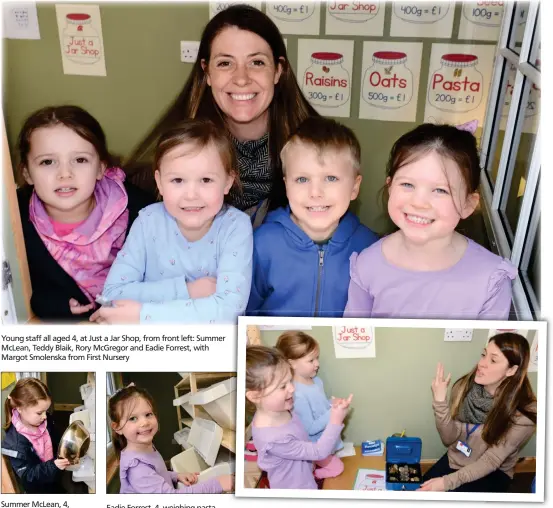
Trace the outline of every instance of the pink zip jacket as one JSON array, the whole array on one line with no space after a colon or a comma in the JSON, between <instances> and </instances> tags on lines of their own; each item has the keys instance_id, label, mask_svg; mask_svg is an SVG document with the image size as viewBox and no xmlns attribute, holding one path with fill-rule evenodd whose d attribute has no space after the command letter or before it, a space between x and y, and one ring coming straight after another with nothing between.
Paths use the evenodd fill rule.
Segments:
<instances>
[{"instance_id":1,"label":"pink zip jacket","mask_svg":"<svg viewBox=\"0 0 553 508\"><path fill-rule=\"evenodd\" d=\"M88 299L93 302L96 296L101 293L109 270L118 252L124 243L129 214L127 209L128 199L123 183L126 175L121 168L108 168L103 178L97 182L94 192L96 206L88 218L70 233L62 238L57 235L42 202L33 191L29 208L29 217L50 254L63 269L74 279Z\"/></svg>"}]
</instances>

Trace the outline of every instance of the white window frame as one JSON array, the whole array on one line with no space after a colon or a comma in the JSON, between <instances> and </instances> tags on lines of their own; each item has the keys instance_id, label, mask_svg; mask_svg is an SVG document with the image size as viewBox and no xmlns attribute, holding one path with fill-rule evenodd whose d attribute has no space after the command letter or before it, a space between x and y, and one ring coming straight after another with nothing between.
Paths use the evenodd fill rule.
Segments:
<instances>
[{"instance_id":1,"label":"white window frame","mask_svg":"<svg viewBox=\"0 0 553 508\"><path fill-rule=\"evenodd\" d=\"M508 222L502 215L512 181L512 175L524 118L519 118L520 105L526 103L528 87L523 90L526 79L541 87L541 72L528 62L535 31L541 37L537 24L540 2L530 2L523 39L519 54L509 48L509 39L516 12L517 2L505 2L505 10L496 55L481 144L481 162L482 172L481 185L485 218L491 233L491 242L500 255L510 260L520 272L513 285L513 304L518 320L532 320L540 317L540 306L526 273L527 268L540 217L539 182L541 165L540 148L540 140L541 128L538 127L532 153L530 158L525 190L515 231L513 233ZM502 85L504 65L514 64L517 69L497 175L492 189L486 164L495 154L499 121L504 103L505 89ZM494 119L497 115L497 120L494 125Z\"/></svg>"}]
</instances>

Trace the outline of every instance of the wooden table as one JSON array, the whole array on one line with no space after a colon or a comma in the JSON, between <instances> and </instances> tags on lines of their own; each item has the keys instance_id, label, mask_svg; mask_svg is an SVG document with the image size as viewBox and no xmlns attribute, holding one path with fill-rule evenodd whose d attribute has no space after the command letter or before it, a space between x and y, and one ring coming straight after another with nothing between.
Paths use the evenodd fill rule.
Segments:
<instances>
[{"instance_id":1,"label":"wooden table","mask_svg":"<svg viewBox=\"0 0 553 508\"><path fill-rule=\"evenodd\" d=\"M362 456L360 446L355 446L356 455L342 458L344 465L344 472L337 477L324 479L323 490L353 490L358 469L372 469L385 471L385 453L381 456ZM421 468L423 475L435 461L421 461Z\"/></svg>"},{"instance_id":2,"label":"wooden table","mask_svg":"<svg viewBox=\"0 0 553 508\"><path fill-rule=\"evenodd\" d=\"M373 469L385 471L385 455L379 456L365 456L361 455L361 446L355 446L356 455L342 458L344 465L344 472L337 477L324 479L323 490L352 490L354 485L358 470L362 468L367 469Z\"/></svg>"}]
</instances>

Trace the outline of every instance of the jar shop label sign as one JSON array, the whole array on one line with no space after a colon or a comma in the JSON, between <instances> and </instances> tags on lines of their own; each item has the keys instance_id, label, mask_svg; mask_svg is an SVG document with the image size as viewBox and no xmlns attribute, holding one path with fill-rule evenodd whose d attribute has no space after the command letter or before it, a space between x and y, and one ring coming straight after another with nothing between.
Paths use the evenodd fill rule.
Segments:
<instances>
[{"instance_id":1,"label":"jar shop label sign","mask_svg":"<svg viewBox=\"0 0 553 508\"><path fill-rule=\"evenodd\" d=\"M469 2L464 5L463 10L463 14L466 19L471 22L478 25L490 27L495 27L500 26L504 9L504 1L479 1L477 2Z\"/></svg>"},{"instance_id":2,"label":"jar shop label sign","mask_svg":"<svg viewBox=\"0 0 553 508\"><path fill-rule=\"evenodd\" d=\"M336 328L335 337L336 343L341 346L348 348L352 348L359 349L368 347L373 342L372 328L353 326L337 326Z\"/></svg>"},{"instance_id":3,"label":"jar shop label sign","mask_svg":"<svg viewBox=\"0 0 553 508\"><path fill-rule=\"evenodd\" d=\"M88 61L91 63L99 60L101 55L101 46L99 37L95 36L80 36L66 35L64 38L64 52L67 57L78 61L82 63ZM82 26L77 27L82 29Z\"/></svg>"},{"instance_id":4,"label":"jar shop label sign","mask_svg":"<svg viewBox=\"0 0 553 508\"><path fill-rule=\"evenodd\" d=\"M450 8L449 4L441 3L420 2L402 3L394 2L394 14L399 18L407 22L416 23L433 23L445 18Z\"/></svg>"},{"instance_id":5,"label":"jar shop label sign","mask_svg":"<svg viewBox=\"0 0 553 508\"><path fill-rule=\"evenodd\" d=\"M481 92L482 82L480 81L472 81L468 76L464 76L461 80L460 76L463 74L463 69L455 69L453 79L448 75L439 72L435 72L432 77L431 87L432 91L446 91ZM455 80L455 76L459 76L459 78Z\"/></svg>"},{"instance_id":6,"label":"jar shop label sign","mask_svg":"<svg viewBox=\"0 0 553 508\"><path fill-rule=\"evenodd\" d=\"M380 8L380 4L376 2L355 1L349 2L329 1L328 6L328 13L337 19L349 22L364 22L376 17Z\"/></svg>"},{"instance_id":7,"label":"jar shop label sign","mask_svg":"<svg viewBox=\"0 0 553 508\"><path fill-rule=\"evenodd\" d=\"M307 3L301 4L292 2L290 3L275 3L267 2L267 8L272 16L283 21L291 21L296 22L305 20L313 14L316 6L314 3Z\"/></svg>"},{"instance_id":8,"label":"jar shop label sign","mask_svg":"<svg viewBox=\"0 0 553 508\"><path fill-rule=\"evenodd\" d=\"M311 104L323 107L336 107L345 104L349 100L350 88L351 85L349 73L342 65L343 59L343 55L339 53L329 52L316 52L311 55L312 65L306 69L303 77L302 86L302 90L307 99Z\"/></svg>"}]
</instances>

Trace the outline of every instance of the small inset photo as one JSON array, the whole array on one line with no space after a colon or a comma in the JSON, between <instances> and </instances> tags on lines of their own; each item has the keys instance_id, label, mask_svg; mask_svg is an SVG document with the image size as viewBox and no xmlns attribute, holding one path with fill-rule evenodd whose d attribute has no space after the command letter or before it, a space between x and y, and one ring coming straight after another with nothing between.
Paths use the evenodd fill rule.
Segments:
<instances>
[{"instance_id":1,"label":"small inset photo","mask_svg":"<svg viewBox=\"0 0 553 508\"><path fill-rule=\"evenodd\" d=\"M25 494L80 494L95 493L95 373L77 372L1 372L2 417L2 475L1 488L2 494L16 493Z\"/></svg>"},{"instance_id":2,"label":"small inset photo","mask_svg":"<svg viewBox=\"0 0 553 508\"><path fill-rule=\"evenodd\" d=\"M274 318L240 318L239 329L237 413L238 417L237 450L237 496L280 497L479 500L539 501L544 492L546 323L524 322Z\"/></svg>"},{"instance_id":3,"label":"small inset photo","mask_svg":"<svg viewBox=\"0 0 553 508\"><path fill-rule=\"evenodd\" d=\"M125 372L121 373L107 373L107 494L213 494L234 492L236 420L236 373L228 372L148 372L136 373Z\"/></svg>"}]
</instances>

